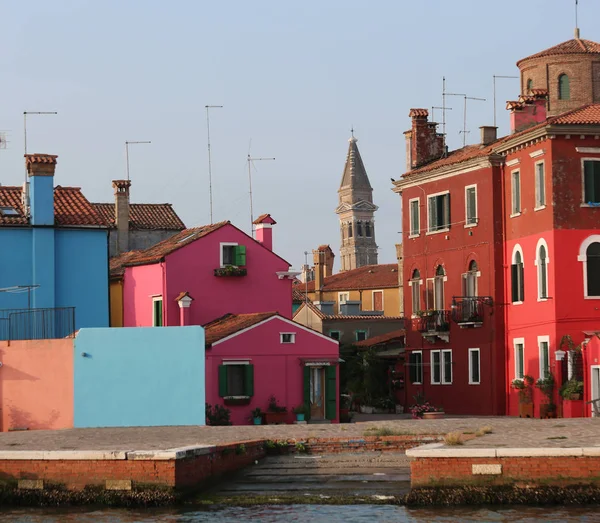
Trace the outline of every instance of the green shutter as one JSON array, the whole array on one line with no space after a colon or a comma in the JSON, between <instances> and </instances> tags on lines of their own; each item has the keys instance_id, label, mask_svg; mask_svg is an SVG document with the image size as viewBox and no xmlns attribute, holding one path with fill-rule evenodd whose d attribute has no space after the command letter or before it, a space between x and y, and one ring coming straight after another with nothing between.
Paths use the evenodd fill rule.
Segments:
<instances>
[{"instance_id":1,"label":"green shutter","mask_svg":"<svg viewBox=\"0 0 600 523\"><path fill-rule=\"evenodd\" d=\"M310 367L304 365L303 374L303 392L304 402L310 409Z\"/></svg>"},{"instance_id":2,"label":"green shutter","mask_svg":"<svg viewBox=\"0 0 600 523\"><path fill-rule=\"evenodd\" d=\"M219 368L219 397L223 397L227 396L227 365L220 365Z\"/></svg>"},{"instance_id":3,"label":"green shutter","mask_svg":"<svg viewBox=\"0 0 600 523\"><path fill-rule=\"evenodd\" d=\"M590 161L584 161L584 195L585 203L595 202L595 197L596 193L595 189L594 162Z\"/></svg>"},{"instance_id":4,"label":"green shutter","mask_svg":"<svg viewBox=\"0 0 600 523\"><path fill-rule=\"evenodd\" d=\"M337 417L337 397L336 374L336 366L332 365L326 368L326 385L325 387L326 419L333 420Z\"/></svg>"},{"instance_id":5,"label":"green shutter","mask_svg":"<svg viewBox=\"0 0 600 523\"><path fill-rule=\"evenodd\" d=\"M245 395L250 396L254 395L254 365L244 365L245 369L244 382Z\"/></svg>"},{"instance_id":6,"label":"green shutter","mask_svg":"<svg viewBox=\"0 0 600 523\"><path fill-rule=\"evenodd\" d=\"M237 267L245 266L246 264L246 246L242 245L239 245L235 247L234 252L234 265L239 266Z\"/></svg>"}]
</instances>

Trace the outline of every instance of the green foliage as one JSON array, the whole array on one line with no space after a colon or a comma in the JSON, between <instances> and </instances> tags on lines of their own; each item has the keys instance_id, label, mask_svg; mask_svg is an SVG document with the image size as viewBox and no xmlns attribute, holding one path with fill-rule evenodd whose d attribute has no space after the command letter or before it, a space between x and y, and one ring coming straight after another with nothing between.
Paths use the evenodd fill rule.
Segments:
<instances>
[{"instance_id":1,"label":"green foliage","mask_svg":"<svg viewBox=\"0 0 600 523\"><path fill-rule=\"evenodd\" d=\"M269 412L278 413L287 412L287 407L283 406L280 406L277 399L274 394L269 397L268 404L268 410Z\"/></svg>"},{"instance_id":2,"label":"green foliage","mask_svg":"<svg viewBox=\"0 0 600 523\"><path fill-rule=\"evenodd\" d=\"M570 399L571 395L578 394L583 394L584 386L583 382L575 379L571 379L562 385L559 392L564 399Z\"/></svg>"},{"instance_id":3,"label":"green foliage","mask_svg":"<svg viewBox=\"0 0 600 523\"><path fill-rule=\"evenodd\" d=\"M241 455L246 454L246 447L244 443L237 445L235 451L236 455Z\"/></svg>"},{"instance_id":4,"label":"green foliage","mask_svg":"<svg viewBox=\"0 0 600 523\"><path fill-rule=\"evenodd\" d=\"M302 414L306 415L310 414L310 409L307 405L303 403L293 408L293 412L296 414Z\"/></svg>"},{"instance_id":5,"label":"green foliage","mask_svg":"<svg viewBox=\"0 0 600 523\"><path fill-rule=\"evenodd\" d=\"M358 350L354 348L345 348L342 357L346 363L342 366L340 371L341 381L341 391L351 393L355 401L359 401L364 405L375 405L376 400L389 397L388 384L386 379L388 364L378 356L374 349L362 350Z\"/></svg>"},{"instance_id":6,"label":"green foliage","mask_svg":"<svg viewBox=\"0 0 600 523\"><path fill-rule=\"evenodd\" d=\"M228 426L233 424L230 419L231 411L227 408L219 404L212 406L206 402L205 406L206 412L206 421L207 425L214 426Z\"/></svg>"},{"instance_id":7,"label":"green foliage","mask_svg":"<svg viewBox=\"0 0 600 523\"><path fill-rule=\"evenodd\" d=\"M307 448L304 442L296 442L295 447L296 451L300 453L305 453L307 452Z\"/></svg>"},{"instance_id":8,"label":"green foliage","mask_svg":"<svg viewBox=\"0 0 600 523\"><path fill-rule=\"evenodd\" d=\"M263 414L261 409L258 407L251 411L251 419L258 418L262 417Z\"/></svg>"},{"instance_id":9,"label":"green foliage","mask_svg":"<svg viewBox=\"0 0 600 523\"><path fill-rule=\"evenodd\" d=\"M547 399L547 403L552 404L553 400L553 393L555 386L555 382L552 373L548 373L548 377L538 379L535 384L536 388L537 388L545 395Z\"/></svg>"}]
</instances>

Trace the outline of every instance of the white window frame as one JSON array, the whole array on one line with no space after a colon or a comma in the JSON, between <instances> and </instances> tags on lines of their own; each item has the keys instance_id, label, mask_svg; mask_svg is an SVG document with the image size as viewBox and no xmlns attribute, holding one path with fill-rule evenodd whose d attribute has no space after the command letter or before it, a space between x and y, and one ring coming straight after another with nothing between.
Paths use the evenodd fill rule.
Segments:
<instances>
[{"instance_id":1,"label":"white window frame","mask_svg":"<svg viewBox=\"0 0 600 523\"><path fill-rule=\"evenodd\" d=\"M435 385L442 385L442 359L441 350L429 350L430 356L430 384ZM437 355L438 359L439 371L439 381L434 381L434 355Z\"/></svg>"},{"instance_id":2,"label":"white window frame","mask_svg":"<svg viewBox=\"0 0 600 523\"><path fill-rule=\"evenodd\" d=\"M156 296L152 296L152 326L156 326L156 314L155 303L160 300L161 304L162 326L166 325L165 324L164 306L163 297L162 295L154 295Z\"/></svg>"},{"instance_id":3,"label":"white window frame","mask_svg":"<svg viewBox=\"0 0 600 523\"><path fill-rule=\"evenodd\" d=\"M544 239L540 238L537 243L536 248L536 257L534 263L536 267L537 285L537 302L547 301L550 294L549 285L549 267L550 261L548 245ZM540 246L544 246L546 253L546 273L545 278L546 292L547 296L542 298L541 293L541 267L539 255Z\"/></svg>"},{"instance_id":4,"label":"white window frame","mask_svg":"<svg viewBox=\"0 0 600 523\"><path fill-rule=\"evenodd\" d=\"M408 281L408 285L411 289L411 307L412 311L411 316L412 319L417 318L417 313L421 308L422 294L421 287L423 284L423 279L421 278L417 280L412 278ZM417 282L419 286L419 291L418 295L419 301L419 307L415 309L414 296L412 289L414 282Z\"/></svg>"},{"instance_id":5,"label":"white window frame","mask_svg":"<svg viewBox=\"0 0 600 523\"><path fill-rule=\"evenodd\" d=\"M525 259L523 254L523 250L519 243L514 245L512 254L511 259L511 267L515 263L516 253L519 252L521 259L523 267L523 272L525 265ZM512 302L512 280L510 280L510 288L509 286L511 297L511 305L521 305L525 302L521 301ZM524 275L523 273L523 286L525 286ZM512 279L512 272L510 276Z\"/></svg>"},{"instance_id":6,"label":"white window frame","mask_svg":"<svg viewBox=\"0 0 600 523\"><path fill-rule=\"evenodd\" d=\"M473 184L471 185L465 186L465 221L464 228L469 228L474 227L478 225L478 197L477 184ZM475 189L475 219L474 223L468 223L468 189Z\"/></svg>"},{"instance_id":7,"label":"white window frame","mask_svg":"<svg viewBox=\"0 0 600 523\"><path fill-rule=\"evenodd\" d=\"M581 177L582 185L581 202L580 207L597 207L594 205L590 205L586 202L585 197L585 171L584 166L586 161L591 161L600 162L600 157L585 157L581 159Z\"/></svg>"},{"instance_id":8,"label":"white window frame","mask_svg":"<svg viewBox=\"0 0 600 523\"><path fill-rule=\"evenodd\" d=\"M348 292L338 292L338 304L340 305L344 304L348 301L350 301L350 293ZM345 298L345 299L342 298L346 297Z\"/></svg>"},{"instance_id":9,"label":"white window frame","mask_svg":"<svg viewBox=\"0 0 600 523\"><path fill-rule=\"evenodd\" d=\"M535 204L534 211L537 211L545 209L547 200L546 187L545 182L546 178L545 161L541 160L534 163L534 173L535 195ZM542 179L540 184L538 178L538 166L542 165ZM540 187L543 187L544 200L542 203L540 200Z\"/></svg>"},{"instance_id":10,"label":"white window frame","mask_svg":"<svg viewBox=\"0 0 600 523\"><path fill-rule=\"evenodd\" d=\"M515 379L520 379L520 380L524 379L525 373L525 338L513 338L514 361L514 369ZM518 371L518 367L517 346L522 345L523 356L522 365L522 374L520 377Z\"/></svg>"},{"instance_id":11,"label":"white window frame","mask_svg":"<svg viewBox=\"0 0 600 523\"><path fill-rule=\"evenodd\" d=\"M225 267L223 258L223 247L227 247L231 246L236 247L240 244L232 242L221 242L219 247L220 251L219 253L220 257L220 267L223 268ZM232 266L236 266L233 263Z\"/></svg>"},{"instance_id":12,"label":"white window frame","mask_svg":"<svg viewBox=\"0 0 600 523\"><path fill-rule=\"evenodd\" d=\"M382 299L382 310L385 310L385 306L384 299L385 294L383 290L373 290L372 293L372 309L373 311L377 310L374 308L374 297L375 293L381 293Z\"/></svg>"},{"instance_id":13,"label":"white window frame","mask_svg":"<svg viewBox=\"0 0 600 523\"><path fill-rule=\"evenodd\" d=\"M481 385L481 356L479 348L468 348L468 359L469 379L468 383L471 385ZM472 353L477 353L477 367L479 379L478 381L473 381L473 376Z\"/></svg>"},{"instance_id":14,"label":"white window frame","mask_svg":"<svg viewBox=\"0 0 600 523\"><path fill-rule=\"evenodd\" d=\"M450 223L448 223L446 227L442 229L432 230L430 228L430 210L429 212L430 206L430 199L447 194L450 194L450 190L444 191L428 195L427 196L427 230L426 235L430 235L442 233L450 231ZM450 219L451 221L451 209L449 209Z\"/></svg>"},{"instance_id":15,"label":"white window frame","mask_svg":"<svg viewBox=\"0 0 600 523\"><path fill-rule=\"evenodd\" d=\"M600 243L600 235L590 235L582 242L577 260L582 262L583 272L583 289L584 299L589 300L600 300L600 296L589 296L588 293L587 270L587 250L590 245L597 242Z\"/></svg>"},{"instance_id":16,"label":"white window frame","mask_svg":"<svg viewBox=\"0 0 600 523\"><path fill-rule=\"evenodd\" d=\"M441 376L442 384L449 385L453 384L453 368L452 349L442 349L441 352ZM446 375L445 368L445 361L444 354L450 354L450 380L448 380Z\"/></svg>"},{"instance_id":17,"label":"white window frame","mask_svg":"<svg viewBox=\"0 0 600 523\"><path fill-rule=\"evenodd\" d=\"M281 332L280 335L280 343L283 344L294 344L296 339L296 333L288 332ZM284 336L290 336L290 341L284 341Z\"/></svg>"},{"instance_id":18,"label":"white window frame","mask_svg":"<svg viewBox=\"0 0 600 523\"><path fill-rule=\"evenodd\" d=\"M421 385L423 384L424 376L423 353L422 349L417 351L411 351L410 354L420 354L421 358L420 370L421 376L420 375L421 380L419 381L412 382L412 384L417 385ZM409 368L408 376L410 377L410 370ZM410 363L410 355L409 357L409 365Z\"/></svg>"},{"instance_id":19,"label":"white window frame","mask_svg":"<svg viewBox=\"0 0 600 523\"><path fill-rule=\"evenodd\" d=\"M420 197L409 199L409 238L415 238L420 236ZM417 221L416 228L413 222L412 215L412 206L413 202L417 202ZM416 233L413 233L413 230L416 230Z\"/></svg>"},{"instance_id":20,"label":"white window frame","mask_svg":"<svg viewBox=\"0 0 600 523\"><path fill-rule=\"evenodd\" d=\"M547 378L544 374L544 368L542 358L542 343L547 343L548 353L547 357L548 371L549 375L551 372L550 365L551 361L550 354L550 337L547 335L537 337L538 346L539 362L539 377L542 379Z\"/></svg>"},{"instance_id":21,"label":"white window frame","mask_svg":"<svg viewBox=\"0 0 600 523\"><path fill-rule=\"evenodd\" d=\"M521 215L522 209L522 194L521 173L521 169L515 169L511 171L511 212L510 217L516 217ZM518 177L519 192L518 211L515 208L515 175L519 176Z\"/></svg>"}]
</instances>

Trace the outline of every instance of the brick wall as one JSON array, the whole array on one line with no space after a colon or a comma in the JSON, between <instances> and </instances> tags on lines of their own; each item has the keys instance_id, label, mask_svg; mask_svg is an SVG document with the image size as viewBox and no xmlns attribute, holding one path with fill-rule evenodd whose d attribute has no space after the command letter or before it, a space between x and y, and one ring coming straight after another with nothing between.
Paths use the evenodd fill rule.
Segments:
<instances>
[{"instance_id":1,"label":"brick wall","mask_svg":"<svg viewBox=\"0 0 600 523\"><path fill-rule=\"evenodd\" d=\"M420 446L422 444L440 441L444 437L437 435L409 435L405 436L387 436L383 437L371 436L360 438L311 438L304 442L308 453L314 454L325 453L338 453L351 452L374 451L405 452L408 449Z\"/></svg>"}]
</instances>

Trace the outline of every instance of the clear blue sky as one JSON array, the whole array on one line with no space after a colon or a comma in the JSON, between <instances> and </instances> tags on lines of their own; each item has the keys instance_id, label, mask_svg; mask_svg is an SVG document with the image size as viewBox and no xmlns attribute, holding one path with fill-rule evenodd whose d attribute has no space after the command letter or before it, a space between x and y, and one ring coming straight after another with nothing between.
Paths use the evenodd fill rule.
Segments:
<instances>
[{"instance_id":1,"label":"clear blue sky","mask_svg":"<svg viewBox=\"0 0 600 523\"><path fill-rule=\"evenodd\" d=\"M573 37L575 0L506 0L500 3L480 0L272 1L26 0L0 2L0 130L9 130L9 149L0 150L0 184L14 185L23 183L23 111L59 111L57 116L30 116L28 127L29 151L60 155L55 184L81 186L90 201L112 201L111 180L125 177L125 140L152 140L152 145L131 146L132 202L171 202L188 227L209 223L206 104L225 105L211 113L215 220L228 219L248 232L250 227L246 154L261 156L276 156L275 162L257 162L253 177L255 215L268 211L277 221L274 248L297 268L304 260L303 252L326 242L338 253L337 194L352 124L374 191L380 262L394 262L400 227L400 198L391 191L391 179L404 173L405 151L403 132L409 128L408 109L441 105L442 76L446 76L448 90L488 99L468 105L469 142L478 140L478 126L492 124L492 75L517 75L516 60ZM582 38L599 41L600 1L580 0L579 16ZM519 95L518 80L497 81L499 133L506 134L508 120L503 102ZM453 99L448 117L448 142L452 149L462 144L462 99Z\"/></svg>"}]
</instances>

